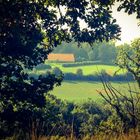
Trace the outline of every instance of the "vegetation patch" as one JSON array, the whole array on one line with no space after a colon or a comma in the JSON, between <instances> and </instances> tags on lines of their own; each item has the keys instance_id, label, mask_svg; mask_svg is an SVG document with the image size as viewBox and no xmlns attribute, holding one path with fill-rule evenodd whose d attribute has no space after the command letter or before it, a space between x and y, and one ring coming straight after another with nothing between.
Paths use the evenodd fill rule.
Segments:
<instances>
[{"instance_id":1,"label":"vegetation patch","mask_svg":"<svg viewBox=\"0 0 140 140\"><path fill-rule=\"evenodd\" d=\"M100 61L82 61L84 62L80 62L70 63L62 64L63 67L70 67L83 66L94 65L98 65L99 63L99 65L104 63ZM109 64L109 63L106 63L108 66ZM111 65L112 65L114 64L110 64Z\"/></svg>"},{"instance_id":2,"label":"vegetation patch","mask_svg":"<svg viewBox=\"0 0 140 140\"><path fill-rule=\"evenodd\" d=\"M93 100L94 101L99 102L103 99L102 98L97 91L97 90L101 91L105 91L104 90L103 86L101 82L90 82L74 81L63 81L61 86L57 87L54 88L54 90L50 92L52 94L56 96L60 99L69 101L80 102L84 102L88 100L89 98ZM125 94L127 94L128 88L128 83L124 82L113 82L112 85L118 89L120 91L121 91ZM138 87L136 83L135 82L131 82L130 84L134 91L138 91Z\"/></svg>"},{"instance_id":3,"label":"vegetation patch","mask_svg":"<svg viewBox=\"0 0 140 140\"><path fill-rule=\"evenodd\" d=\"M67 67L62 66L65 65L61 63L49 63L49 64L52 68L56 67L60 68L60 71L61 69L63 73L76 73L77 69L82 69L83 73L83 75L95 74L99 73L103 70L104 70L109 74L114 75L117 71L117 74L125 74L126 72L126 70L124 69L119 70L121 69L117 66L115 65L96 64L86 65L86 64L82 66L76 66L75 63L71 63L71 64L66 63L64 64L66 65L70 65ZM69 66L72 65L74 66Z\"/></svg>"}]
</instances>

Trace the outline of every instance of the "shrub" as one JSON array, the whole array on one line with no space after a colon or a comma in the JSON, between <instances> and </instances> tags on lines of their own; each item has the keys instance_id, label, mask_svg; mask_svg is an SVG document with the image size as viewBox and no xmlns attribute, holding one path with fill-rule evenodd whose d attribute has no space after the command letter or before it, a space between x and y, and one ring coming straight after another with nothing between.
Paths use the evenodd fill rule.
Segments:
<instances>
[{"instance_id":1,"label":"shrub","mask_svg":"<svg viewBox=\"0 0 140 140\"><path fill-rule=\"evenodd\" d=\"M122 74L111 76L108 74L107 74L105 70L101 70L101 73L99 74L95 73L97 74L83 75L83 73L82 69L77 69L76 75L75 73L64 73L64 76L61 70L57 67L56 67L52 69L52 73L56 75L56 77L64 77L65 80L73 80L88 81L101 81L100 76L103 76L104 79L111 81L134 81L133 75L130 73ZM41 74L37 71L35 69L35 72L30 72L29 75L31 77L38 78L39 75L46 76L49 72L50 74L50 71L46 71L46 72Z\"/></svg>"},{"instance_id":2,"label":"shrub","mask_svg":"<svg viewBox=\"0 0 140 140\"><path fill-rule=\"evenodd\" d=\"M54 67L52 70L52 73L57 77L63 77L63 73L62 72L58 67Z\"/></svg>"},{"instance_id":3,"label":"shrub","mask_svg":"<svg viewBox=\"0 0 140 140\"><path fill-rule=\"evenodd\" d=\"M108 75L105 71L102 71L101 75L96 75L98 74L94 75L82 75L75 73L77 74L71 73L65 73L64 75L64 79L67 80L73 80L88 81L101 81L100 76L104 76L102 77L106 79L106 80L113 81L134 81L134 79L132 75L128 74L120 75L116 75L112 76ZM80 71L79 69L78 71Z\"/></svg>"},{"instance_id":4,"label":"shrub","mask_svg":"<svg viewBox=\"0 0 140 140\"><path fill-rule=\"evenodd\" d=\"M79 66L92 65L102 64L109 65L113 65L109 63L104 63L100 61L84 61L82 62L68 63L62 64L63 67L74 67Z\"/></svg>"},{"instance_id":5,"label":"shrub","mask_svg":"<svg viewBox=\"0 0 140 140\"><path fill-rule=\"evenodd\" d=\"M82 69L77 69L76 73L78 76L82 76L83 74L83 73Z\"/></svg>"},{"instance_id":6,"label":"shrub","mask_svg":"<svg viewBox=\"0 0 140 140\"><path fill-rule=\"evenodd\" d=\"M41 65L37 65L35 68L36 70L40 70L51 69L52 67L50 65L46 64L39 64Z\"/></svg>"},{"instance_id":7,"label":"shrub","mask_svg":"<svg viewBox=\"0 0 140 140\"><path fill-rule=\"evenodd\" d=\"M67 80L74 80L87 81L100 81L100 78L96 75L80 75L72 73L65 73L64 75L64 79Z\"/></svg>"}]
</instances>

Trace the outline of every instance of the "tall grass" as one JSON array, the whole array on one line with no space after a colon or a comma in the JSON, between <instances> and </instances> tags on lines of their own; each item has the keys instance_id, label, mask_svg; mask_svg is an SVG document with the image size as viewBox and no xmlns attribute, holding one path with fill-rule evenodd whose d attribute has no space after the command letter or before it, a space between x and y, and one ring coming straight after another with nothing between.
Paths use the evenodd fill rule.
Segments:
<instances>
[{"instance_id":1,"label":"tall grass","mask_svg":"<svg viewBox=\"0 0 140 140\"><path fill-rule=\"evenodd\" d=\"M140 140L140 133L136 132L138 133L133 134L135 133L131 133L118 135L117 134L113 135L109 134L111 135L107 135L103 134L105 135L99 135L89 137L91 136L84 136L83 138L69 137L61 136L57 136L45 137L45 136L40 138L39 140Z\"/></svg>"}]
</instances>

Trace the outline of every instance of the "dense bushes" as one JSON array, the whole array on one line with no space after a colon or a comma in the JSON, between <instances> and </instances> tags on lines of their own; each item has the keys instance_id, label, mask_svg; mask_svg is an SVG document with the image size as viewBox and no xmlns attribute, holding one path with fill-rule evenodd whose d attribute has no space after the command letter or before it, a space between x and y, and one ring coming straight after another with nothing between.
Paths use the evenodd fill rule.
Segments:
<instances>
[{"instance_id":1,"label":"dense bushes","mask_svg":"<svg viewBox=\"0 0 140 140\"><path fill-rule=\"evenodd\" d=\"M56 124L58 126L53 130L51 135L56 135L56 134L60 136L64 135L66 136L71 135L72 132L74 136L78 137L82 137L87 135L90 136L103 133L106 134L115 134L113 133L119 134L123 133L125 131L123 127L122 127L124 122L122 122L115 109L107 103L99 104L96 103L90 99L86 102L82 104L80 104L70 103L65 101L61 101L57 99L52 95L51 94L51 98L49 94L48 107L49 105L48 111L51 109L50 115L48 116L47 121L48 122L53 126L52 124ZM125 122L127 126L126 128L128 132L132 127L129 123L131 123L131 117L126 113L128 111L125 111L128 106L131 110L131 106L124 104L125 99L121 98L118 98L119 102L120 102L121 106L124 110L123 114L125 118L129 117L130 119L127 119ZM136 109L140 109L139 106L135 107ZM54 121L55 120L53 118L58 119ZM135 101L135 100L136 99L132 100ZM52 129L48 130L51 131L51 130ZM59 127L59 132L58 130Z\"/></svg>"},{"instance_id":2,"label":"dense bushes","mask_svg":"<svg viewBox=\"0 0 140 140\"><path fill-rule=\"evenodd\" d=\"M77 69L76 74L80 76L83 76L83 70L81 69Z\"/></svg>"},{"instance_id":3,"label":"dense bushes","mask_svg":"<svg viewBox=\"0 0 140 140\"><path fill-rule=\"evenodd\" d=\"M62 78L63 77L63 73L62 72L58 67L55 67L52 69L53 68L49 69L45 69L47 70L43 69L43 73L41 70L38 70L34 69L33 71L28 71L29 76L32 77L36 78L36 79L40 76L44 76L42 77L49 75L50 73L56 77L58 78ZM49 65L48 64L48 66L49 66ZM41 71L41 72L40 73L40 71Z\"/></svg>"},{"instance_id":4,"label":"dense bushes","mask_svg":"<svg viewBox=\"0 0 140 140\"><path fill-rule=\"evenodd\" d=\"M101 64L112 65L112 64L108 62L104 63L106 62L103 63L102 61L85 61L81 62L69 63L62 64L63 67L74 67L79 66L92 65L97 65Z\"/></svg>"},{"instance_id":5,"label":"dense bushes","mask_svg":"<svg viewBox=\"0 0 140 140\"><path fill-rule=\"evenodd\" d=\"M46 72L45 69L43 73L38 72L40 71L35 70L31 72L29 72L30 77L38 78L39 75L45 76L49 74L50 73L54 74L57 77L63 77L65 81L66 80L72 80L87 81L99 81L99 82L101 81L101 77L104 76L105 76L106 79L112 81L134 81L133 75L131 73L121 74L112 75L112 76L107 73L104 69L99 72L101 73L98 73L86 75L83 74L83 70L81 69L77 69L76 73L70 73L72 72L67 73L63 73L60 68L56 67L55 67L51 69L48 69Z\"/></svg>"},{"instance_id":6,"label":"dense bushes","mask_svg":"<svg viewBox=\"0 0 140 140\"><path fill-rule=\"evenodd\" d=\"M117 74L112 76L108 74L105 70L102 70L99 74L95 74L83 75L83 73L82 69L77 69L76 73L65 73L63 74L61 70L57 67L54 67L54 68L48 71L46 71L40 75L45 76L49 74L50 73L54 74L57 77L63 77L65 81L66 80L71 80L86 81L99 81L99 82L101 81L101 77L104 76L107 80L114 81L134 81L134 79L131 73L122 74L118 74L117 76ZM29 73L30 77L39 78L37 77L41 74L37 71L34 71Z\"/></svg>"},{"instance_id":7,"label":"dense bushes","mask_svg":"<svg viewBox=\"0 0 140 140\"><path fill-rule=\"evenodd\" d=\"M122 127L123 122L120 119L116 112L110 105L105 103L101 104L98 104L94 102L90 99L86 102L82 104L78 104L72 103L66 101L62 101L56 98L55 96L48 94L46 97L46 105L43 109L38 112L40 112L39 114L35 112L33 113L35 113L32 117L32 122L30 122L34 124L34 133L30 130L30 126L28 130L29 131L37 138L40 136L44 136L48 137L50 136L54 136L54 138L58 137L69 137L73 135L75 137L79 138L88 137L92 137L96 135L100 136L101 134L108 135L115 134L119 135L120 134L124 131ZM23 138L23 140L25 136L24 132L20 133L16 133L20 131L15 131L15 133L18 136L17 140ZM127 127L127 131L131 129L131 125L127 125L130 127ZM27 138L26 136L26 140L30 140ZM128 124L129 124L130 119L129 121L128 119ZM128 115L126 114L124 113L124 115ZM1 128L1 132L3 128Z\"/></svg>"},{"instance_id":8,"label":"dense bushes","mask_svg":"<svg viewBox=\"0 0 140 140\"><path fill-rule=\"evenodd\" d=\"M102 64L111 63L113 64L116 58L117 52L117 47L115 47L115 42L111 41L107 42L103 41L104 42L97 42L92 45L92 47L88 45L90 44L85 43L81 43L81 47L77 47L78 45L77 43L72 41L73 42L68 43L64 42L59 46L54 49L53 53L60 53L64 54L66 53L70 53L74 54L76 62L91 61L96 61L98 60L102 62Z\"/></svg>"},{"instance_id":9,"label":"dense bushes","mask_svg":"<svg viewBox=\"0 0 140 140\"><path fill-rule=\"evenodd\" d=\"M34 69L39 70L51 69L52 67L50 65L46 64L41 64L37 65Z\"/></svg>"},{"instance_id":10,"label":"dense bushes","mask_svg":"<svg viewBox=\"0 0 140 140\"><path fill-rule=\"evenodd\" d=\"M117 75L111 76L106 73L101 73L99 76L98 74L92 75L82 75L71 73L65 73L64 76L64 80L74 80L89 81L101 81L101 77L104 76L105 76L106 79L112 81L134 81L132 74L128 73L123 75Z\"/></svg>"}]
</instances>

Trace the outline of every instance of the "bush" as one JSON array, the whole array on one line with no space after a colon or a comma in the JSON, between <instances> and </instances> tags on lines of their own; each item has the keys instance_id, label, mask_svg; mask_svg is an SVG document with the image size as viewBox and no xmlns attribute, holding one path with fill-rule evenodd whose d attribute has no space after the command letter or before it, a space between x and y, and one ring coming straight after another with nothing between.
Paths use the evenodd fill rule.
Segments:
<instances>
[{"instance_id":1,"label":"bush","mask_svg":"<svg viewBox=\"0 0 140 140\"><path fill-rule=\"evenodd\" d=\"M52 67L50 65L46 64L39 64L41 65L37 65L35 68L36 70L40 70L51 69Z\"/></svg>"},{"instance_id":2,"label":"bush","mask_svg":"<svg viewBox=\"0 0 140 140\"><path fill-rule=\"evenodd\" d=\"M73 80L88 81L101 81L100 76L103 76L104 79L111 81L134 81L134 79L132 75L133 74L129 74L127 73L123 75L117 75L111 76L109 75L103 70L101 74L99 75L95 74L97 75L82 75L75 73L77 74L71 73L65 73L64 75L64 79L67 80ZM79 69L78 71L80 71Z\"/></svg>"},{"instance_id":3,"label":"bush","mask_svg":"<svg viewBox=\"0 0 140 140\"><path fill-rule=\"evenodd\" d=\"M52 69L52 73L56 75L56 77L64 77L64 80L73 80L88 81L99 81L100 83L101 79L100 78L102 77L107 80L112 81L134 81L133 75L130 73L122 74L111 76L104 70L101 70L100 74L96 73L98 74L95 74L83 75L83 73L82 69L77 69L76 74L74 73L65 73L63 74L61 70L57 67L56 67ZM46 72L41 74L37 71L30 73L29 74L30 77L38 78L39 75L46 76L49 72L50 71L46 71Z\"/></svg>"},{"instance_id":4,"label":"bush","mask_svg":"<svg viewBox=\"0 0 140 140\"><path fill-rule=\"evenodd\" d=\"M82 69L77 69L76 73L77 75L82 76L83 74L83 73Z\"/></svg>"},{"instance_id":5,"label":"bush","mask_svg":"<svg viewBox=\"0 0 140 140\"><path fill-rule=\"evenodd\" d=\"M87 59L83 57L80 57L76 58L77 63L78 62L82 62L87 60Z\"/></svg>"},{"instance_id":6,"label":"bush","mask_svg":"<svg viewBox=\"0 0 140 140\"><path fill-rule=\"evenodd\" d=\"M104 64L109 65L113 65L109 63L104 63L100 61L85 61L83 62L67 63L61 65L64 67L73 67L80 66L91 65Z\"/></svg>"},{"instance_id":7,"label":"bush","mask_svg":"<svg viewBox=\"0 0 140 140\"><path fill-rule=\"evenodd\" d=\"M57 77L62 77L63 79L63 74L61 70L57 67L55 67L54 69L53 67L52 73Z\"/></svg>"},{"instance_id":8,"label":"bush","mask_svg":"<svg viewBox=\"0 0 140 140\"><path fill-rule=\"evenodd\" d=\"M71 73L65 73L64 75L64 79L67 80L74 80L87 81L100 81L100 78L96 75L82 75Z\"/></svg>"}]
</instances>

